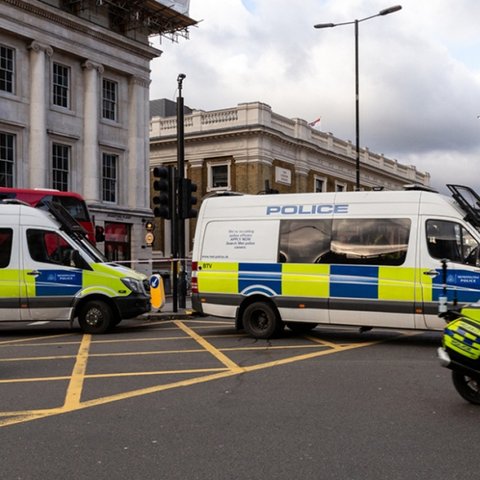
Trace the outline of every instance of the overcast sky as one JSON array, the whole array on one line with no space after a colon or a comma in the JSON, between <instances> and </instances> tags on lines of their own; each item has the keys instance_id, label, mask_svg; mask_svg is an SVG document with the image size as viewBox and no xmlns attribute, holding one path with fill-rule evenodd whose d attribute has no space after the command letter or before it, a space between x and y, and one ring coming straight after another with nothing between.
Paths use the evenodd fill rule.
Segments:
<instances>
[{"instance_id":1,"label":"overcast sky","mask_svg":"<svg viewBox=\"0 0 480 480\"><path fill-rule=\"evenodd\" d=\"M365 21L359 25L360 129L360 145L406 164L414 164L418 170L431 172L431 186L443 190L445 183L469 184L480 191L480 95L480 0L305 0L294 2L290 0L190 0L190 16L200 23L190 29L190 38L174 43L164 39L152 38L154 46L163 50L162 56L152 62L151 99L163 98L176 99L177 73L185 73L183 92L185 104L194 109L209 110L233 107L239 103L257 101L269 104L275 113L308 121L321 117L321 122L315 127L355 143L354 25L349 25L326 29L314 29L313 24L347 22L373 15L386 8L399 4L403 7L399 12Z\"/></svg>"}]
</instances>

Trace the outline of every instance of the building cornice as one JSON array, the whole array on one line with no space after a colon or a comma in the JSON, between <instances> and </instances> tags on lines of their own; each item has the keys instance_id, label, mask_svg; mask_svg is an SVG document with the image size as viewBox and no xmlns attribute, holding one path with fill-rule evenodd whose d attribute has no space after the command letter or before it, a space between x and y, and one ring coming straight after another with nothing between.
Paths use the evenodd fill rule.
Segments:
<instances>
[{"instance_id":1,"label":"building cornice","mask_svg":"<svg viewBox=\"0 0 480 480\"><path fill-rule=\"evenodd\" d=\"M108 29L89 22L57 8L35 1L4 0L0 0L0 4L4 3L35 16L46 20L51 23L59 25L67 29L92 38L97 39L104 44L106 43L117 48L121 48L136 55L151 59L155 58L161 55L161 51L152 47L147 43L143 44L133 39L115 33ZM12 21L19 22L18 18L12 18ZM1 15L5 15L4 11Z\"/></svg>"}]
</instances>

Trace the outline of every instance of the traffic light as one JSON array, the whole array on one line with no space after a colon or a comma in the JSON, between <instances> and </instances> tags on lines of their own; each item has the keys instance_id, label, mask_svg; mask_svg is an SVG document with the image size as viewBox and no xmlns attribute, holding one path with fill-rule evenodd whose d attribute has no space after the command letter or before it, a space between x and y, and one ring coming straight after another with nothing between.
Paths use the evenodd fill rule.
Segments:
<instances>
[{"instance_id":1,"label":"traffic light","mask_svg":"<svg viewBox=\"0 0 480 480\"><path fill-rule=\"evenodd\" d=\"M153 209L154 216L166 219L172 219L173 201L173 182L172 167L155 167L153 170L153 178L154 176L153 189L154 193L152 197Z\"/></svg>"},{"instance_id":2,"label":"traffic light","mask_svg":"<svg viewBox=\"0 0 480 480\"><path fill-rule=\"evenodd\" d=\"M182 186L181 193L182 191L181 206L181 219L194 218L197 216L197 210L192 207L197 204L197 199L194 194L197 190L197 185L187 178L183 178L182 181Z\"/></svg>"}]
</instances>

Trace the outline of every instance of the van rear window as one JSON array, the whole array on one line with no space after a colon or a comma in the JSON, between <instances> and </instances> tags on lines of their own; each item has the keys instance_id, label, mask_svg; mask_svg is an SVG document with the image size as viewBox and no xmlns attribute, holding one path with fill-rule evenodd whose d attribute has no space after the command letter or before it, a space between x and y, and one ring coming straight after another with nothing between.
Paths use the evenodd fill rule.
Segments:
<instances>
[{"instance_id":1,"label":"van rear window","mask_svg":"<svg viewBox=\"0 0 480 480\"><path fill-rule=\"evenodd\" d=\"M411 223L409 219L329 219L287 220L281 221L278 262L295 263L350 264L383 265L400 265L404 263L407 254Z\"/></svg>"}]
</instances>

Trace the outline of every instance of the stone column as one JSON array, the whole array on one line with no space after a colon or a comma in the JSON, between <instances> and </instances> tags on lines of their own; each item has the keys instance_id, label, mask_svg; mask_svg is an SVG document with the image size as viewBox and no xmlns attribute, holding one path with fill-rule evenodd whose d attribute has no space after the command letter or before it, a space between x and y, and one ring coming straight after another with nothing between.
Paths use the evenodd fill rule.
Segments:
<instances>
[{"instance_id":1,"label":"stone column","mask_svg":"<svg viewBox=\"0 0 480 480\"><path fill-rule=\"evenodd\" d=\"M98 135L99 121L100 85L99 78L104 70L103 66L88 60L82 64L84 71L84 82L85 86L84 97L84 135L83 158L83 195L87 202L96 202L100 201L100 165Z\"/></svg>"},{"instance_id":2,"label":"stone column","mask_svg":"<svg viewBox=\"0 0 480 480\"><path fill-rule=\"evenodd\" d=\"M128 136L127 185L128 205L132 208L148 208L150 204L149 195L150 176L149 173L149 154L150 150L149 145L149 100L148 91L150 80L139 77L131 76L129 83L129 103Z\"/></svg>"},{"instance_id":3,"label":"stone column","mask_svg":"<svg viewBox=\"0 0 480 480\"><path fill-rule=\"evenodd\" d=\"M48 187L52 186L47 184L48 174L48 146L46 128L46 114L48 106L48 100L46 84L46 79L50 77L46 69L46 56L52 57L53 49L34 40L29 46L30 54L30 69L31 73L30 86L30 127L29 150L28 166L29 174L29 188Z\"/></svg>"}]
</instances>

